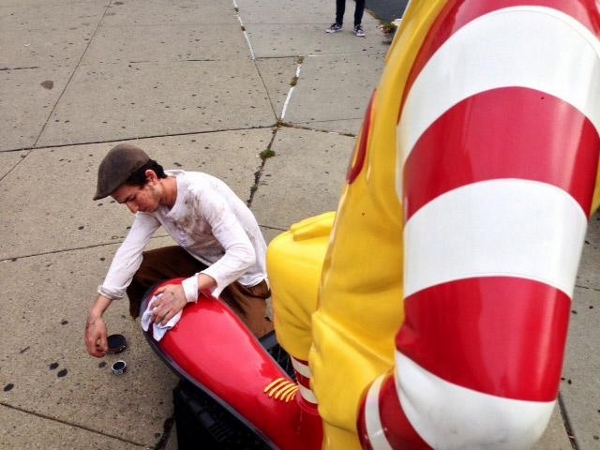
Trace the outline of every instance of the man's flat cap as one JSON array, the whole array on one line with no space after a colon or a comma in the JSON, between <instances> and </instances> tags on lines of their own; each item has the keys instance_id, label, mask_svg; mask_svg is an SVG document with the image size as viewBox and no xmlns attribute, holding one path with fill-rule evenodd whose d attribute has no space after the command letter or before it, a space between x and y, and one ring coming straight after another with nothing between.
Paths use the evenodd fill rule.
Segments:
<instances>
[{"instance_id":1,"label":"man's flat cap","mask_svg":"<svg viewBox=\"0 0 600 450\"><path fill-rule=\"evenodd\" d=\"M113 147L106 155L100 164L98 171L97 186L97 190L93 199L98 200L107 197L126 181L131 175L150 160L149 156L141 149L131 144L125 143Z\"/></svg>"}]
</instances>

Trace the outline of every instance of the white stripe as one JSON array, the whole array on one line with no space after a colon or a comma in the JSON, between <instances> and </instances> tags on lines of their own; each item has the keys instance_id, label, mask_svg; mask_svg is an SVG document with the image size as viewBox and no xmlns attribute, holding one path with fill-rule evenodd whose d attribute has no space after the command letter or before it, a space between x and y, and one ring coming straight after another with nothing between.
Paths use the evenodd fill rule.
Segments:
<instances>
[{"instance_id":1,"label":"white stripe","mask_svg":"<svg viewBox=\"0 0 600 450\"><path fill-rule=\"evenodd\" d=\"M317 400L312 390L308 389L302 385L303 384L298 383L299 391L302 397L308 402L314 404L318 404Z\"/></svg>"},{"instance_id":2,"label":"white stripe","mask_svg":"<svg viewBox=\"0 0 600 450\"><path fill-rule=\"evenodd\" d=\"M462 279L491 276L508 276L536 280L554 287L572 297L579 261L587 226L587 218L580 206L569 194L554 186L539 182L516 179L499 179L476 183L452 190L436 198L417 211L406 224L404 232L405 252L405 296L442 283Z\"/></svg>"},{"instance_id":3,"label":"white stripe","mask_svg":"<svg viewBox=\"0 0 600 450\"><path fill-rule=\"evenodd\" d=\"M250 51L251 58L254 62L255 58L256 60L252 45L251 43L240 15L239 16L239 12L236 12L236 15L240 24L242 28L244 37L246 41ZM238 11L237 5L235 1L234 2L234 8Z\"/></svg>"},{"instance_id":4,"label":"white stripe","mask_svg":"<svg viewBox=\"0 0 600 450\"><path fill-rule=\"evenodd\" d=\"M286 111L292 96L292 94L295 88L295 84L289 90L284 103L282 110L281 116L281 120L283 120L285 116ZM300 62L297 66L296 73L296 84L299 79L301 70L301 64Z\"/></svg>"},{"instance_id":5,"label":"white stripe","mask_svg":"<svg viewBox=\"0 0 600 450\"><path fill-rule=\"evenodd\" d=\"M392 450L383 430L383 427L380 418L379 402L380 390L386 375L382 375L374 381L369 389L365 403L365 421L366 429L371 445L374 450Z\"/></svg>"},{"instance_id":6,"label":"white stripe","mask_svg":"<svg viewBox=\"0 0 600 450\"><path fill-rule=\"evenodd\" d=\"M600 134L600 42L587 28L570 16L551 8L528 6L502 9L477 18L464 26L448 39L429 60L415 81L408 95L397 130L398 168L400 169L417 141L427 128L449 109L461 101L478 93L497 88L511 86L527 87L548 93L571 104L589 118ZM402 170L397 170L397 191L402 199Z\"/></svg>"},{"instance_id":7,"label":"white stripe","mask_svg":"<svg viewBox=\"0 0 600 450\"><path fill-rule=\"evenodd\" d=\"M450 383L430 373L397 351L396 356L396 378L399 400L410 423L429 446L438 450L479 449L510 450L529 449L543 434L556 402L537 402L508 399L485 394Z\"/></svg>"},{"instance_id":8,"label":"white stripe","mask_svg":"<svg viewBox=\"0 0 600 450\"><path fill-rule=\"evenodd\" d=\"M312 378L312 374L310 369L308 365L303 363L302 363L294 358L291 358L292 364L293 367L296 372L307 378Z\"/></svg>"}]
</instances>

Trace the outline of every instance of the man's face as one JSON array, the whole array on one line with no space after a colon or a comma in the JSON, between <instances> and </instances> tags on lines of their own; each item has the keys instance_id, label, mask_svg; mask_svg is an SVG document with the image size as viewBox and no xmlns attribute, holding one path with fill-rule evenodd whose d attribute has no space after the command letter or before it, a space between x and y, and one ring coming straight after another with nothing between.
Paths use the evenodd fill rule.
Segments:
<instances>
[{"instance_id":1,"label":"man's face","mask_svg":"<svg viewBox=\"0 0 600 450\"><path fill-rule=\"evenodd\" d=\"M160 198L152 180L142 187L133 185L124 184L115 190L111 195L118 203L126 205L132 213L143 212L154 212L158 207Z\"/></svg>"}]
</instances>

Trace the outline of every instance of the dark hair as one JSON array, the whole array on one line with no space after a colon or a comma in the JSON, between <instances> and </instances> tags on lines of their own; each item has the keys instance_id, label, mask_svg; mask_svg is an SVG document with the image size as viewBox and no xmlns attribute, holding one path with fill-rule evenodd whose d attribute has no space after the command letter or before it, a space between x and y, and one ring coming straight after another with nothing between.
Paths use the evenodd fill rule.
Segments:
<instances>
[{"instance_id":1,"label":"dark hair","mask_svg":"<svg viewBox=\"0 0 600 450\"><path fill-rule=\"evenodd\" d=\"M129 177L124 184L143 187L148 181L145 173L147 170L151 170L155 172L158 178L168 178L164 171L163 167L154 160L150 159L149 161L138 169L132 174Z\"/></svg>"}]
</instances>

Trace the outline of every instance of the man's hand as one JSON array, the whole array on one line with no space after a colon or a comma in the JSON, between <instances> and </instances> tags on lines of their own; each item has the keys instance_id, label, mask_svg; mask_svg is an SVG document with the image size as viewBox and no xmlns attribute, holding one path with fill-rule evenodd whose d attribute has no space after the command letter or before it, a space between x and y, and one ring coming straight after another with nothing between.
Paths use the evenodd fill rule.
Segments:
<instances>
[{"instance_id":1,"label":"man's hand","mask_svg":"<svg viewBox=\"0 0 600 450\"><path fill-rule=\"evenodd\" d=\"M102 317L103 314L110 305L112 300L106 297L99 295L90 311L86 321L85 336L85 343L89 354L96 357L104 357L108 351L107 333L107 329Z\"/></svg>"},{"instance_id":2,"label":"man's hand","mask_svg":"<svg viewBox=\"0 0 600 450\"><path fill-rule=\"evenodd\" d=\"M93 356L99 358L105 356L108 350L107 333L107 328L101 316L97 316L90 313L86 322L85 341L88 353Z\"/></svg>"},{"instance_id":3,"label":"man's hand","mask_svg":"<svg viewBox=\"0 0 600 450\"><path fill-rule=\"evenodd\" d=\"M169 320L180 312L186 306L187 302L183 288L180 284L169 284L160 288L155 292L155 296L161 296L156 300L154 301L152 310L153 314L153 323L159 323L164 326Z\"/></svg>"}]
</instances>

